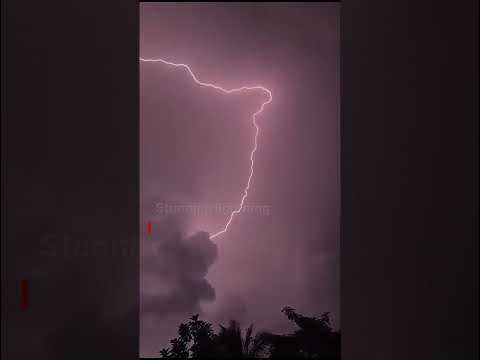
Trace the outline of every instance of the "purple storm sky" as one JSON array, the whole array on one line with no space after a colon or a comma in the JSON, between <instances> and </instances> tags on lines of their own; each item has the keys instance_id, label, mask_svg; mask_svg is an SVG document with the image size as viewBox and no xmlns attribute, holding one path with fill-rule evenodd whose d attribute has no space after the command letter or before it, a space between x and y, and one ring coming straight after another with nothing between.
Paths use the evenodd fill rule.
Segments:
<instances>
[{"instance_id":1,"label":"purple storm sky","mask_svg":"<svg viewBox=\"0 0 480 360\"><path fill-rule=\"evenodd\" d=\"M217 90L198 86L184 69L157 63L140 63L141 221L141 294L140 354L145 357L154 355L175 335L178 324L196 312L215 325L235 317L244 326L254 322L257 330L290 331L292 326L279 310L290 305L303 314L317 315L330 310L336 328L340 326L339 298L340 142L339 3L190 4L142 3L140 7L140 56L188 64L199 80L228 88L261 85L273 91L273 100L256 119L260 129L251 186L245 203L247 210L234 218L227 232L213 239L208 236L222 229L228 219L228 211L239 205L248 177L255 130L252 124L252 115L265 100L265 95L254 91L226 95ZM146 221L153 222L152 239L146 240ZM166 204L183 204L182 209L165 208Z\"/></svg>"}]
</instances>

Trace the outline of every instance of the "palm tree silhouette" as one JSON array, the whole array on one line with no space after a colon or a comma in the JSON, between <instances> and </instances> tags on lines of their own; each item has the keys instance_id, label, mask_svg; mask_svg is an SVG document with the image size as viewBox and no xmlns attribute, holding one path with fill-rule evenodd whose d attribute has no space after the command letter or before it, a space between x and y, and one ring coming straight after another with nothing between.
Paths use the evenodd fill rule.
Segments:
<instances>
[{"instance_id":1,"label":"palm tree silhouette","mask_svg":"<svg viewBox=\"0 0 480 360\"><path fill-rule=\"evenodd\" d=\"M244 337L242 335L242 331L239 323L232 319L227 327L220 325L220 330L215 340L219 354L219 356L228 357L236 357L253 358L258 357L265 353L268 343L267 344L265 333L258 333L254 335L253 332L254 327L252 323L245 331Z\"/></svg>"}]
</instances>

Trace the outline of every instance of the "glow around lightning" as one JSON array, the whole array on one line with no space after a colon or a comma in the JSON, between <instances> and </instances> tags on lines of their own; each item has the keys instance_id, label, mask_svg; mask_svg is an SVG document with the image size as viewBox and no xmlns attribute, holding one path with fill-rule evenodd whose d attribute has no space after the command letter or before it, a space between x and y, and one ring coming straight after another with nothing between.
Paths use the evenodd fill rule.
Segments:
<instances>
[{"instance_id":1,"label":"glow around lightning","mask_svg":"<svg viewBox=\"0 0 480 360\"><path fill-rule=\"evenodd\" d=\"M226 89L217 85L200 81L194 74L189 66L185 64L169 62L163 59L152 59L140 58L140 61L145 62L153 62L186 69L196 84L205 87L213 88L227 94L245 91L254 91L259 90L267 94L268 98L261 105L257 111L252 114L252 122L255 128L254 142L254 146L250 153L250 171L247 183L244 189L242 198L238 208L231 213L223 229L210 236L212 239L228 231L228 229L235 215L241 212L242 210L249 191L254 171L254 156L258 146L258 142L259 128L256 119L259 114L263 112L265 106L272 101L272 94L270 90L262 86L243 86L238 88Z\"/></svg>"}]
</instances>

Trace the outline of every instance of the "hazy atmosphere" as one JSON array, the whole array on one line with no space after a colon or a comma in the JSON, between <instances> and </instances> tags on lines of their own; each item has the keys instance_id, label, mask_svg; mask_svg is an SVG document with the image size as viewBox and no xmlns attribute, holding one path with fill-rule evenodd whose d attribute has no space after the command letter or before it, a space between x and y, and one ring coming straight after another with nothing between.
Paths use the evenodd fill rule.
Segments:
<instances>
[{"instance_id":1,"label":"hazy atmosphere","mask_svg":"<svg viewBox=\"0 0 480 360\"><path fill-rule=\"evenodd\" d=\"M140 62L140 88L141 278L140 355L146 357L156 355L176 333L178 324L196 313L215 325L235 318L243 325L254 323L256 328L272 331L289 331L293 326L280 312L284 306L290 306L303 313L317 315L330 310L334 328L340 328L339 297L340 148L339 45L340 3L294 4L168 4L142 3L140 7L140 57L187 64L198 79L227 89L261 85L272 92L272 100L256 118L259 129L253 175L243 211L235 216L226 232L211 239L211 235L223 229L232 211L238 208L249 177L255 130L251 117L266 100L265 92L252 90L228 94L196 84L185 68L170 66L161 62Z\"/></svg>"}]
</instances>

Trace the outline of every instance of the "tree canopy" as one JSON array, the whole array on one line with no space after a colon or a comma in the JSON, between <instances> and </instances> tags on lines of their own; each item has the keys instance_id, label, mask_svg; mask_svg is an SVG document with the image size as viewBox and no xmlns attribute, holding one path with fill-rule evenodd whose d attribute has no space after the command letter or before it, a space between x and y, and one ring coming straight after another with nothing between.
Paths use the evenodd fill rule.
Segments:
<instances>
[{"instance_id":1,"label":"tree canopy","mask_svg":"<svg viewBox=\"0 0 480 360\"><path fill-rule=\"evenodd\" d=\"M170 347L165 348L160 351L160 358L173 358L177 359L198 358L276 358L280 357L311 358L326 360L340 360L340 333L332 329L328 312L322 314L320 318L304 316L296 312L295 308L285 307L281 310L288 319L296 324L298 328L294 333L281 335L265 332L254 333L254 328L251 324L244 332L237 321L231 320L227 326L220 325L218 333L214 332L210 323L200 319L198 314L191 317L188 322L180 324L178 328L178 336L170 341Z\"/></svg>"}]
</instances>

